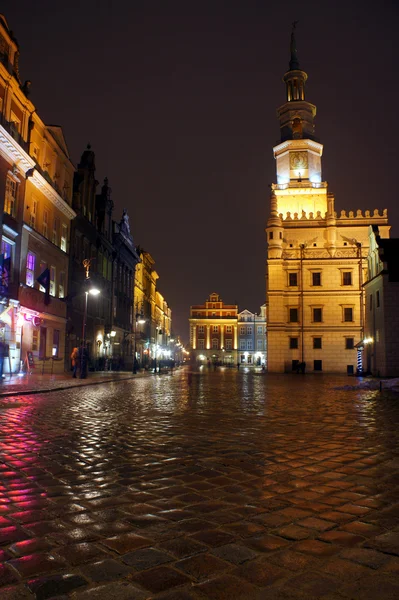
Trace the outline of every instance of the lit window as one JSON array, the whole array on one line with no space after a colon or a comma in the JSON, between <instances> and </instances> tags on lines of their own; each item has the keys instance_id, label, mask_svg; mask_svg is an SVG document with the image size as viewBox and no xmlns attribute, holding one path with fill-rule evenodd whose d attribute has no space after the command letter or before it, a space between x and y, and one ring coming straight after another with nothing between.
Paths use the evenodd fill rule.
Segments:
<instances>
[{"instance_id":1,"label":"lit window","mask_svg":"<svg viewBox=\"0 0 399 600\"><path fill-rule=\"evenodd\" d=\"M44 237L48 239L48 227L49 215L48 210L44 210L43 213L43 218L42 233Z\"/></svg>"},{"instance_id":2,"label":"lit window","mask_svg":"<svg viewBox=\"0 0 399 600\"><path fill-rule=\"evenodd\" d=\"M56 268L53 266L51 266L50 269L50 290L49 288L50 295L55 296L56 292Z\"/></svg>"},{"instance_id":3,"label":"lit window","mask_svg":"<svg viewBox=\"0 0 399 600\"><path fill-rule=\"evenodd\" d=\"M1 254L3 254L3 262L2 269L0 269L0 282L1 292L6 293L8 289L9 284L12 280L12 258L13 246L3 237L1 243Z\"/></svg>"},{"instance_id":4,"label":"lit window","mask_svg":"<svg viewBox=\"0 0 399 600\"><path fill-rule=\"evenodd\" d=\"M198 328L198 333L204 333L204 327L203 325L199 325Z\"/></svg>"},{"instance_id":5,"label":"lit window","mask_svg":"<svg viewBox=\"0 0 399 600\"><path fill-rule=\"evenodd\" d=\"M4 212L14 217L16 216L16 212L17 192L18 185L16 181L11 177L7 176L6 183L5 195Z\"/></svg>"},{"instance_id":6,"label":"lit window","mask_svg":"<svg viewBox=\"0 0 399 600\"><path fill-rule=\"evenodd\" d=\"M38 351L39 345L39 330L38 328L34 328L32 331L32 350L33 352Z\"/></svg>"},{"instance_id":7,"label":"lit window","mask_svg":"<svg viewBox=\"0 0 399 600\"><path fill-rule=\"evenodd\" d=\"M38 201L32 198L31 201L30 211L29 218L29 226L34 229L35 229L36 225L37 213Z\"/></svg>"},{"instance_id":8,"label":"lit window","mask_svg":"<svg viewBox=\"0 0 399 600\"><path fill-rule=\"evenodd\" d=\"M26 265L26 285L30 287L34 287L35 275L35 256L32 252L28 252L27 254Z\"/></svg>"},{"instance_id":9,"label":"lit window","mask_svg":"<svg viewBox=\"0 0 399 600\"><path fill-rule=\"evenodd\" d=\"M64 224L62 224L61 235L61 244L60 246L62 251L67 252L67 243L68 229L66 225Z\"/></svg>"},{"instance_id":10,"label":"lit window","mask_svg":"<svg viewBox=\"0 0 399 600\"><path fill-rule=\"evenodd\" d=\"M64 298L65 294L65 274L64 272L60 272L59 277L59 298Z\"/></svg>"}]
</instances>

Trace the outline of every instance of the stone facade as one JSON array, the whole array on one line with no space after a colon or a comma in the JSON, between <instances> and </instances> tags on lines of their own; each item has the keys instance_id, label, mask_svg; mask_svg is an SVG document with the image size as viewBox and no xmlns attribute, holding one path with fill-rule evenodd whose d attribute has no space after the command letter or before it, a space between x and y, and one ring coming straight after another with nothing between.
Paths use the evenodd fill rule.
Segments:
<instances>
[{"instance_id":1,"label":"stone facade","mask_svg":"<svg viewBox=\"0 0 399 600\"><path fill-rule=\"evenodd\" d=\"M328 192L328 184L322 180L321 158L323 146L314 136L314 119L317 108L305 100L305 83L308 75L299 68L294 39L291 49L290 70L283 76L287 89L286 103L278 109L282 141L274 148L277 170L277 183L272 185L270 212L266 230L268 247L267 268L267 312L268 370L276 372L292 371L298 363L306 362L306 371L356 372L358 347L362 344L364 336L364 297L363 284L367 277L367 259L369 243L368 229L370 225L378 225L382 239L389 237L387 211L342 211L339 215L335 212L333 195Z\"/></svg>"}]
</instances>

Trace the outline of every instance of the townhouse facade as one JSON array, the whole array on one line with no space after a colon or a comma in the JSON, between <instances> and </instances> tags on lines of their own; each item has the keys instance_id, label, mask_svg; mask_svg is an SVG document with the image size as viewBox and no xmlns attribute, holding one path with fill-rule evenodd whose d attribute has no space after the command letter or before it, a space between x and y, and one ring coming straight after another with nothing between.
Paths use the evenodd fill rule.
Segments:
<instances>
[{"instance_id":1,"label":"townhouse facade","mask_svg":"<svg viewBox=\"0 0 399 600\"><path fill-rule=\"evenodd\" d=\"M237 325L238 327L238 361L242 366L257 367L266 367L267 363L266 328L266 303L260 307L259 313L253 313L246 309L238 313Z\"/></svg>"},{"instance_id":2,"label":"townhouse facade","mask_svg":"<svg viewBox=\"0 0 399 600\"><path fill-rule=\"evenodd\" d=\"M72 208L72 183L74 170L61 128L43 122L30 98L30 81L22 83L19 72L19 47L4 17L0 15L0 193L2 205L1 218L1 292L0 337L10 349L3 368L5 372L15 373L20 371L30 355L32 368L46 372L61 372L64 368L64 360L66 325L66 309L65 298L68 292L68 276L70 224L76 214ZM37 280L43 273L46 283L42 286Z\"/></svg>"}]
</instances>

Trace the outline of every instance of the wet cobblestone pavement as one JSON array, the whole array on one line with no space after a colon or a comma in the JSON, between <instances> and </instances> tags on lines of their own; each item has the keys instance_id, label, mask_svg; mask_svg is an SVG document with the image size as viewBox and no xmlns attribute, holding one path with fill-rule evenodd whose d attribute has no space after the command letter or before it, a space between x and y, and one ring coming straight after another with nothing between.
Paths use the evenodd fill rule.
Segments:
<instances>
[{"instance_id":1,"label":"wet cobblestone pavement","mask_svg":"<svg viewBox=\"0 0 399 600\"><path fill-rule=\"evenodd\" d=\"M348 377L268 375L227 371L193 374L191 384L185 372L57 392L0 399L0 600L67 598L79 600L174 600L313 599L399 599L399 471L398 438L399 399L374 391L333 389L348 384Z\"/></svg>"}]
</instances>

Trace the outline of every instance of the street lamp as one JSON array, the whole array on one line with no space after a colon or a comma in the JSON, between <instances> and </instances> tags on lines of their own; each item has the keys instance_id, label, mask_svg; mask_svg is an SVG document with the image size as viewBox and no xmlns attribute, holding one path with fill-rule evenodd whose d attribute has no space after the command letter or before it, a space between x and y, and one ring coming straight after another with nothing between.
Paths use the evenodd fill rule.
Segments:
<instances>
[{"instance_id":1,"label":"street lamp","mask_svg":"<svg viewBox=\"0 0 399 600\"><path fill-rule=\"evenodd\" d=\"M80 378L85 378L86 376L85 361L84 361L86 353L86 340L87 318L88 295L96 296L100 294L100 290L94 286L90 286L90 271L91 259L84 259L82 263L85 269L85 283L86 288L84 292L85 294L85 300L83 321L82 342L81 350L80 371Z\"/></svg>"},{"instance_id":2,"label":"street lamp","mask_svg":"<svg viewBox=\"0 0 399 600\"><path fill-rule=\"evenodd\" d=\"M137 325L140 324L144 324L146 321L142 312L142 310L140 313L136 312L135 314L135 318L134 339L134 348L133 369L133 374L137 374L137 359L136 355L137 351L137 346L136 342L137 338Z\"/></svg>"}]
</instances>

